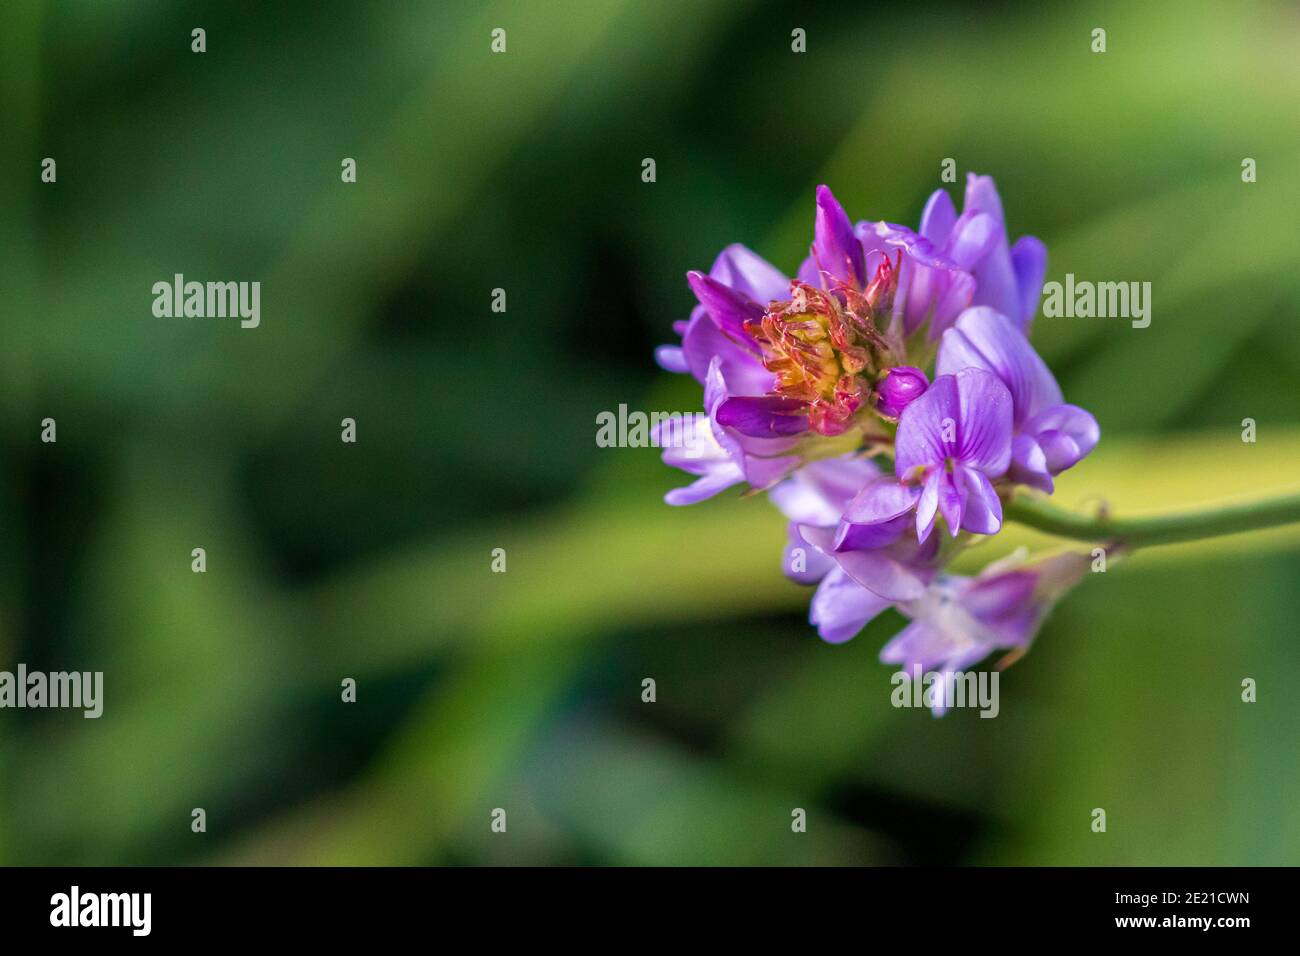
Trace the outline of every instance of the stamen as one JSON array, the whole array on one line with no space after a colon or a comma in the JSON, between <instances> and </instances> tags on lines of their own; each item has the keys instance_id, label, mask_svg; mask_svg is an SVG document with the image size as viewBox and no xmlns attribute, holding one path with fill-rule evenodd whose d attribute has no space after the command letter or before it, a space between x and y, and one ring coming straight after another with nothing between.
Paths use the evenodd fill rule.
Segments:
<instances>
[{"instance_id":1,"label":"stamen","mask_svg":"<svg viewBox=\"0 0 1300 956\"><path fill-rule=\"evenodd\" d=\"M797 280L791 283L791 300L771 302L761 320L748 322L746 328L761 349L764 367L776 376L775 394L807 402L810 428L824 435L839 435L850 427L854 416L870 394L870 386L861 376L872 374L887 346L875 323L876 312L888 304L896 287L897 268L884 256L867 288L859 290L855 284L841 283L829 292Z\"/></svg>"}]
</instances>

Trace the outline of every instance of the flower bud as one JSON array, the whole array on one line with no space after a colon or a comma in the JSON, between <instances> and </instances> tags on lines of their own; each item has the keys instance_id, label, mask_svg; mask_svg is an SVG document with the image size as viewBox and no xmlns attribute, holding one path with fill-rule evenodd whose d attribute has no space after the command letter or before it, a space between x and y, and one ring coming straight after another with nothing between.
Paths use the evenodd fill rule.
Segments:
<instances>
[{"instance_id":1,"label":"flower bud","mask_svg":"<svg viewBox=\"0 0 1300 956\"><path fill-rule=\"evenodd\" d=\"M925 392L930 383L924 372L914 367L900 366L887 369L876 385L876 409L885 417L895 419L899 417L905 407Z\"/></svg>"}]
</instances>

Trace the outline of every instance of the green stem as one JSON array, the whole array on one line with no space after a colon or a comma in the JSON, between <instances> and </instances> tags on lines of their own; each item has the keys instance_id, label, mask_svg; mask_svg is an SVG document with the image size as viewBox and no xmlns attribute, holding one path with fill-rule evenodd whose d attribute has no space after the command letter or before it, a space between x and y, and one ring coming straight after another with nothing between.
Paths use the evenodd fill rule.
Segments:
<instances>
[{"instance_id":1,"label":"green stem","mask_svg":"<svg viewBox=\"0 0 1300 956\"><path fill-rule=\"evenodd\" d=\"M1038 497L1030 497L1020 493L1004 504L1004 518L1061 537L1091 541L1115 539L1132 548L1189 541L1276 526L1300 521L1300 490L1278 497L1248 502L1216 505L1195 510L1142 517L1116 518L1103 514L1088 516L1065 511Z\"/></svg>"}]
</instances>

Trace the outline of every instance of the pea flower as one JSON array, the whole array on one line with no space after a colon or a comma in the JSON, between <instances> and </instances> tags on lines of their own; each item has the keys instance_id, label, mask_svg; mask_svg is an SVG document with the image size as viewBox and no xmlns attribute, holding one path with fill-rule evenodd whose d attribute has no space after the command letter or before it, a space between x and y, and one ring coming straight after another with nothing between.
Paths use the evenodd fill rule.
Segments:
<instances>
[{"instance_id":1,"label":"pea flower","mask_svg":"<svg viewBox=\"0 0 1300 956\"><path fill-rule=\"evenodd\" d=\"M965 368L955 374L940 375L922 396L908 406L900 418L895 446L895 477L878 479L865 486L846 509L837 534L839 544L914 511L917 539L924 542L941 514L954 537L960 529L986 535L995 534L1001 526L1001 504L991 481L1004 475L1011 458L1012 401L1010 393L997 376L981 368Z\"/></svg>"},{"instance_id":2,"label":"pea flower","mask_svg":"<svg viewBox=\"0 0 1300 956\"><path fill-rule=\"evenodd\" d=\"M765 488L774 484L800 464L799 456L782 454L791 449L788 441L766 441L734 433L718 422L717 411L728 395L722 371L723 357L714 355L705 376L704 402L708 418L706 425L693 416L668 418L652 428L652 443L663 448L662 461L697 476L697 480L688 486L668 492L664 500L671 505L695 504L743 481L755 488Z\"/></svg>"},{"instance_id":3,"label":"pea flower","mask_svg":"<svg viewBox=\"0 0 1300 956\"><path fill-rule=\"evenodd\" d=\"M988 306L1012 318L1019 329L1027 330L1036 312L1046 270L1046 248L1038 238L1026 235L1009 245L1002 204L992 177L968 174L962 214L958 216L947 192L941 189L932 194L921 217L919 234L937 250L971 273L974 283L973 295L967 304ZM940 322L931 337L937 337L947 326ZM949 315L955 317L960 308Z\"/></svg>"},{"instance_id":4,"label":"pea flower","mask_svg":"<svg viewBox=\"0 0 1300 956\"><path fill-rule=\"evenodd\" d=\"M771 490L771 498L790 520L783 566L787 576L801 584L819 584L810 606L810 620L824 639L836 644L855 636L865 624L892 603L921 596L937 571L935 540L923 545L904 533L906 520L875 529L874 536L858 538L836 551L834 530L848 502L863 484L881 476L880 469L868 460L848 456L810 464Z\"/></svg>"},{"instance_id":5,"label":"pea flower","mask_svg":"<svg viewBox=\"0 0 1300 956\"><path fill-rule=\"evenodd\" d=\"M1092 451L1101 436L1095 417L1082 408L1064 403L1060 387L1041 358L1008 318L990 307L975 307L965 311L943 335L936 360L936 372L941 375L968 368L983 369L996 374L1011 394L1013 435L1009 478L1015 482L1030 485L1050 494L1054 489L1054 476L1078 463Z\"/></svg>"},{"instance_id":6,"label":"pea flower","mask_svg":"<svg viewBox=\"0 0 1300 956\"><path fill-rule=\"evenodd\" d=\"M855 636L867 622L890 605L890 600L858 584L835 559L826 537L835 526L845 506L862 484L880 476L879 468L870 461L850 457L813 462L770 491L773 502L790 519L783 568L788 577L801 584L818 585L810 605L810 621L826 641L838 643Z\"/></svg>"},{"instance_id":7,"label":"pea flower","mask_svg":"<svg viewBox=\"0 0 1300 956\"><path fill-rule=\"evenodd\" d=\"M1020 553L990 565L976 577L940 575L920 599L898 605L898 610L911 622L884 647L879 657L883 663L898 664L905 673L939 672L948 683L955 672L970 668L997 650L1011 651L1008 662L1025 653L1054 605L1088 572L1089 556L1075 552L1064 552L1027 564ZM936 717L944 712L942 705L935 708Z\"/></svg>"}]
</instances>

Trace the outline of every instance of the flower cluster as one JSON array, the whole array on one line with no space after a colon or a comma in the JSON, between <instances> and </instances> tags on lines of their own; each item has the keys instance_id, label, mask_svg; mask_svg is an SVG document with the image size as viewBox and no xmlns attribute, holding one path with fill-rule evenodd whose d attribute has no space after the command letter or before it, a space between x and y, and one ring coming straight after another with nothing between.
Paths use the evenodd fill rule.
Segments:
<instances>
[{"instance_id":1,"label":"flower cluster","mask_svg":"<svg viewBox=\"0 0 1300 956\"><path fill-rule=\"evenodd\" d=\"M785 573L798 582L816 586L809 618L825 641L846 642L888 606L911 621L881 652L883 661L947 674L970 666L997 649L1023 654L1049 608L1087 570L1085 556L1065 554L1035 563L993 564L973 579L944 572L954 555L976 537L999 533L1005 497L1021 484L1051 494L1054 477L1086 457L1099 441L1099 427L1090 412L1064 402L1059 385L1027 339L1046 273L1046 249L1034 236L1009 242L1001 202L991 177L970 175L960 215L943 189L930 196L917 230L882 222L852 222L826 186L818 187L811 253L791 278L740 244L723 249L708 273L687 273L699 306L676 329L682 342L657 349L659 365L701 381L709 427L699 429L691 457L669 448L664 460L697 476L693 483L668 493L669 504L694 504L740 483L765 492L790 521Z\"/></svg>"}]
</instances>

